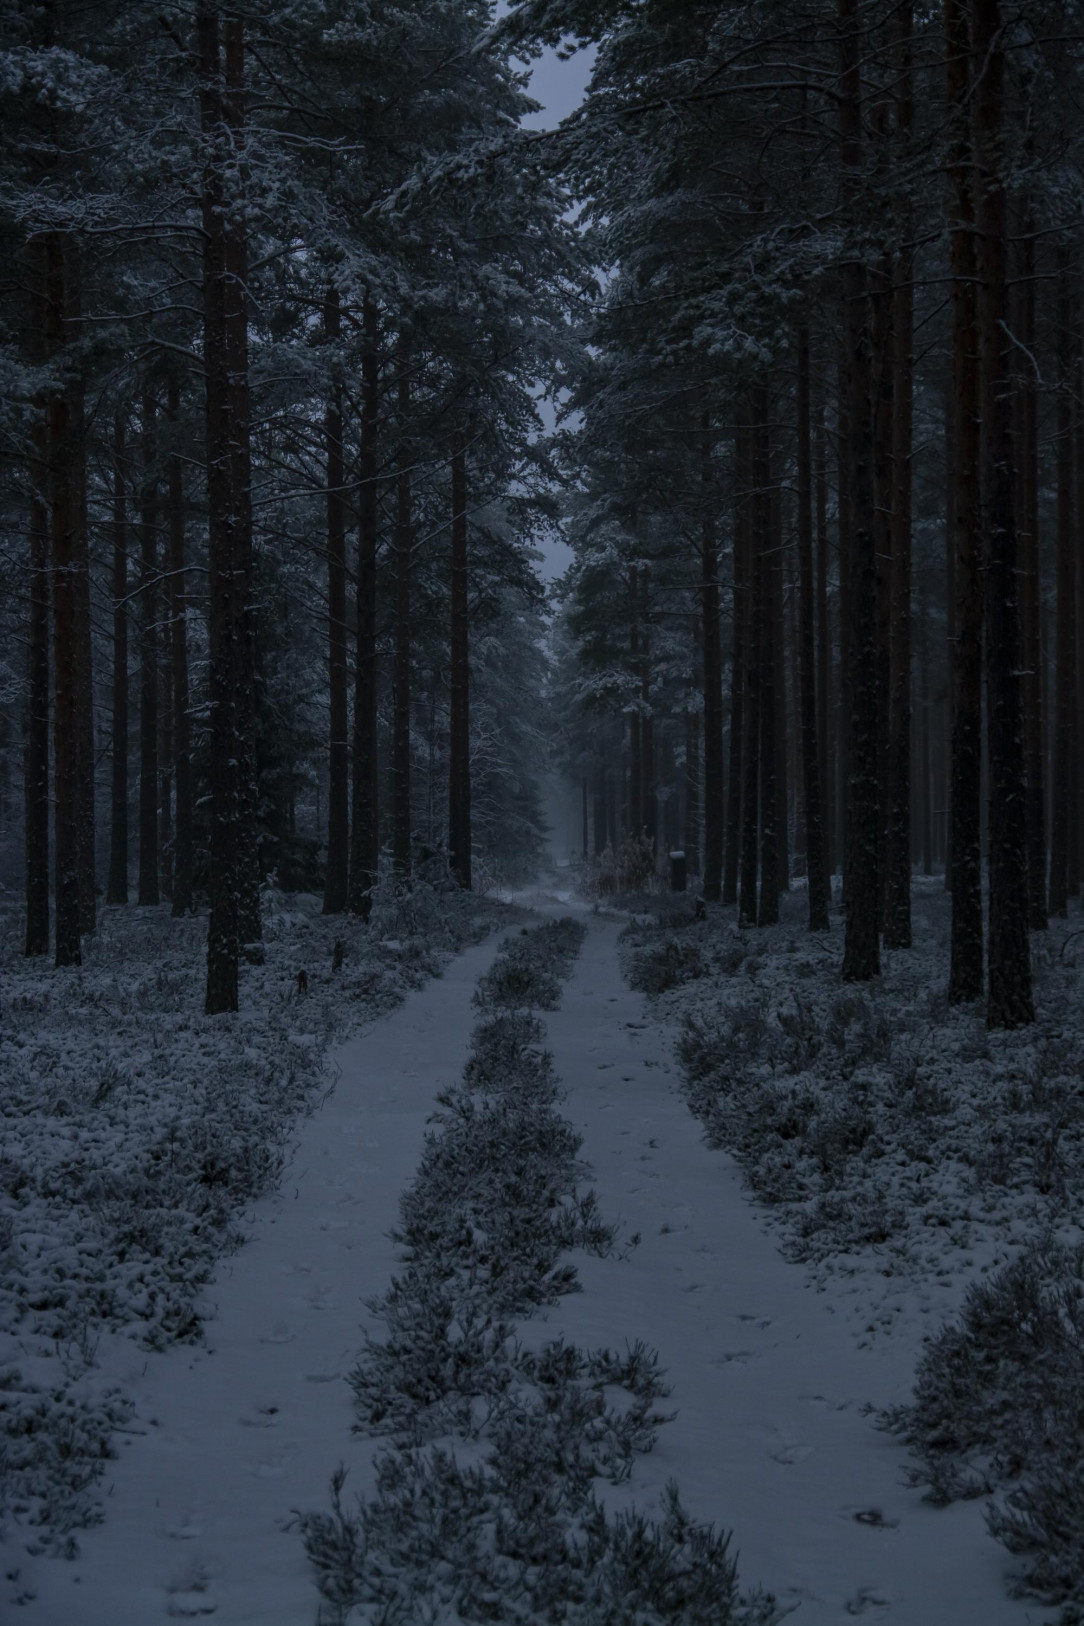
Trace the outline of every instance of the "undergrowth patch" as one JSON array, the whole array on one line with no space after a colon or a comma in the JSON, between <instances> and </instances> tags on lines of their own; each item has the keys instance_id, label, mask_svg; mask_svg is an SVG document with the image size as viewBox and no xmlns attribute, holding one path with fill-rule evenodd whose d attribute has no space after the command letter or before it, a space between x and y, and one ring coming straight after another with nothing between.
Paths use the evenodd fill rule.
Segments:
<instances>
[{"instance_id":1,"label":"undergrowth patch","mask_svg":"<svg viewBox=\"0 0 1084 1626\"><path fill-rule=\"evenodd\" d=\"M321 1622L340 1626L357 1612L370 1621L565 1622L570 1626L603 1626L633 1620L640 1626L768 1626L778 1618L771 1599L741 1594L728 1538L689 1520L672 1485L661 1522L633 1513L611 1518L596 1497L598 1482L622 1483L667 1418L657 1405L668 1393L654 1352L638 1343L624 1352L585 1351L558 1338L531 1352L516 1337L516 1319L579 1287L571 1249L608 1253L615 1242L578 1163L579 1138L556 1110L561 1091L535 1010L552 1008L557 976L566 976L584 935L582 926L569 920L511 938L479 985L476 1002L482 1010L460 1086L444 1092L416 1177L402 1197L398 1232L405 1267L373 1310L385 1325L382 1339L369 1339L350 1378L360 1431L391 1438L378 1460L375 1494L346 1507L343 1470L333 1477L330 1511L302 1512L299 1524L321 1597Z\"/></svg>"},{"instance_id":2,"label":"undergrowth patch","mask_svg":"<svg viewBox=\"0 0 1084 1626\"><path fill-rule=\"evenodd\" d=\"M103 1380L97 1356L102 1338L124 1337L152 1351L201 1337L199 1293L223 1253L241 1244L243 1207L277 1180L299 1115L318 1102L329 1043L399 1004L405 993L439 972L449 955L509 915L501 906L421 883L408 894L385 885L378 891L371 925L320 915L320 899L264 892L265 962L242 967L241 1014L207 1019L202 1012L206 920L170 920L167 909L107 909L95 934L85 940L83 967L60 971L19 954L20 912L0 914L5 990L0 1024L0 1527L12 1520L32 1530L31 1542L71 1552L77 1527L97 1518L94 1485L130 1407ZM300 970L306 971L308 993L297 994Z\"/></svg>"}]
</instances>

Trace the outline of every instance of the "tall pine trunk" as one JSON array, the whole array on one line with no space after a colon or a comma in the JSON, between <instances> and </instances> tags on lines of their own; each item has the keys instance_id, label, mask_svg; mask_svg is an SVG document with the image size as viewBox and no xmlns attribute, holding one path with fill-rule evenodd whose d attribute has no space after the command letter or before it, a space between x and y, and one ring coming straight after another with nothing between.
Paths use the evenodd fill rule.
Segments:
<instances>
[{"instance_id":1,"label":"tall pine trunk","mask_svg":"<svg viewBox=\"0 0 1084 1626\"><path fill-rule=\"evenodd\" d=\"M76 572L76 530L78 522L77 450L70 391L62 384L51 393L49 411L49 461L51 566L53 590L53 659L54 857L55 961L57 968L81 964L81 921L79 875L79 707L76 637L77 607ZM64 237L54 232L47 240L48 354L60 352L67 336L69 252Z\"/></svg>"},{"instance_id":2,"label":"tall pine trunk","mask_svg":"<svg viewBox=\"0 0 1084 1626\"><path fill-rule=\"evenodd\" d=\"M393 723L393 856L396 873L402 878L409 878L412 869L411 748L412 563L413 539L411 475L411 447L408 434L411 395L408 347L401 338L398 353L399 378L397 391L399 412L396 489L395 555L395 633Z\"/></svg>"},{"instance_id":3,"label":"tall pine trunk","mask_svg":"<svg viewBox=\"0 0 1084 1626\"><path fill-rule=\"evenodd\" d=\"M377 482L377 439L379 424L379 318L374 300L366 293L363 304L362 403L359 463L359 522L356 590L356 625L353 782L349 902L350 912L365 920L369 919L373 886L377 885L379 856L377 720L376 579L378 517Z\"/></svg>"},{"instance_id":4,"label":"tall pine trunk","mask_svg":"<svg viewBox=\"0 0 1084 1626\"><path fill-rule=\"evenodd\" d=\"M1017 402L1019 441L1018 535L1022 608L1023 689L1030 928L1047 929L1046 845L1043 696L1041 673L1043 658L1039 525L1038 386L1031 363L1036 344L1035 243L1035 215L1030 205L1022 209L1016 325L1024 355L1018 358Z\"/></svg>"},{"instance_id":5,"label":"tall pine trunk","mask_svg":"<svg viewBox=\"0 0 1084 1626\"><path fill-rule=\"evenodd\" d=\"M829 901L822 819L820 756L818 739L815 659L812 459L810 389L810 342L808 326L799 328L797 348L797 523L799 582L798 635L801 749L809 920L810 931L829 930Z\"/></svg>"},{"instance_id":6,"label":"tall pine trunk","mask_svg":"<svg viewBox=\"0 0 1084 1626\"><path fill-rule=\"evenodd\" d=\"M1015 465L1012 426L1012 337L1008 331L1007 268L1007 202L1003 176L1004 90L1005 66L1001 30L1000 0L973 0L974 48L983 67L974 96L975 144L980 183L979 226L984 491L986 624L988 635L986 668L987 734L990 786L989 815L988 1027L1013 1028L1035 1020L1029 937L1028 873L1014 484Z\"/></svg>"},{"instance_id":7,"label":"tall pine trunk","mask_svg":"<svg viewBox=\"0 0 1084 1626\"><path fill-rule=\"evenodd\" d=\"M775 533L771 485L769 405L767 385L759 381L752 388L753 520L757 612L755 622L759 735L759 846L760 880L757 924L763 926L778 922L780 882L778 771L778 709L781 698L777 691L776 629L774 577L775 569Z\"/></svg>"},{"instance_id":8,"label":"tall pine trunk","mask_svg":"<svg viewBox=\"0 0 1084 1626\"><path fill-rule=\"evenodd\" d=\"M966 0L945 0L948 109L953 125L950 169L954 192L950 247L951 291L953 318L952 485L953 578L952 741L950 809L950 852L952 909L949 999L964 1003L981 998L985 987L981 874L981 691L984 608L983 603L980 517L979 356L974 208L971 185L971 152L968 115L970 92L969 54L971 46Z\"/></svg>"},{"instance_id":9,"label":"tall pine trunk","mask_svg":"<svg viewBox=\"0 0 1084 1626\"><path fill-rule=\"evenodd\" d=\"M701 478L703 511L701 529L701 630L704 722L703 767L704 862L703 867L703 895L707 901L717 902L721 899L724 840L723 728L722 667L717 532L714 508L715 492L710 422L706 413L701 426Z\"/></svg>"},{"instance_id":10,"label":"tall pine trunk","mask_svg":"<svg viewBox=\"0 0 1084 1626\"><path fill-rule=\"evenodd\" d=\"M138 904L148 906L159 904L158 801L158 707L159 689L157 621L158 615L158 490L157 483L156 404L150 393L144 393L141 411L142 485L140 503L140 663Z\"/></svg>"},{"instance_id":11,"label":"tall pine trunk","mask_svg":"<svg viewBox=\"0 0 1084 1626\"><path fill-rule=\"evenodd\" d=\"M49 505L50 495L47 402L38 398L30 433L28 542L29 546L29 604L25 761L26 926L23 952L28 956L47 955L50 941L49 906L49 725L50 721L49 612L50 579L49 538ZM48 348L47 244L39 236L30 243L27 256L30 286L28 358L32 366L45 360Z\"/></svg>"},{"instance_id":12,"label":"tall pine trunk","mask_svg":"<svg viewBox=\"0 0 1084 1626\"><path fill-rule=\"evenodd\" d=\"M889 674L886 778L885 873L883 937L886 948L908 948L912 942L911 903L911 759L912 741L911 664L912 511L913 507L912 456L913 422L914 250L906 240L896 260L896 284L893 295L893 331L894 349L891 546L889 597ZM896 128L905 157L910 145L914 119L912 76L912 6L902 5L896 18L897 96ZM909 209L902 220L906 237L912 223Z\"/></svg>"},{"instance_id":13,"label":"tall pine trunk","mask_svg":"<svg viewBox=\"0 0 1084 1626\"><path fill-rule=\"evenodd\" d=\"M128 607L128 570L127 481L124 413L117 412L114 419L113 448L112 584L113 600L113 652L112 690L110 860L106 901L113 905L125 905L128 901L129 822L128 811L129 738Z\"/></svg>"},{"instance_id":14,"label":"tall pine trunk","mask_svg":"<svg viewBox=\"0 0 1084 1626\"><path fill-rule=\"evenodd\" d=\"M333 376L324 425L327 491L328 650L329 711L327 862L323 903L323 914L341 914L347 906L349 847L349 786L346 599L346 565L342 388L337 357L332 359ZM337 288L329 287L325 298L324 315L325 335L330 344L336 344L340 334L340 300Z\"/></svg>"},{"instance_id":15,"label":"tall pine trunk","mask_svg":"<svg viewBox=\"0 0 1084 1626\"><path fill-rule=\"evenodd\" d=\"M243 197L246 109L244 16L231 9L225 13L223 32L223 112L232 158L230 182L238 191L226 216L224 237L226 322L225 329L229 374L230 480L233 515L234 569L237 581L235 608L239 623L236 645L236 738L239 765L238 776L239 835L236 853L238 940L249 961L262 961L258 800L256 749L256 621L251 481L251 419L248 326L248 238L247 211Z\"/></svg>"},{"instance_id":16,"label":"tall pine trunk","mask_svg":"<svg viewBox=\"0 0 1084 1626\"><path fill-rule=\"evenodd\" d=\"M449 859L452 873L463 889L471 889L471 787L469 734L470 709L467 485L465 448L461 440L453 453L451 467L452 499L450 609Z\"/></svg>"},{"instance_id":17,"label":"tall pine trunk","mask_svg":"<svg viewBox=\"0 0 1084 1626\"><path fill-rule=\"evenodd\" d=\"M829 608L828 571L827 473L823 402L817 408L814 430L815 506L816 522L817 674L817 729L822 806L823 860L829 905L831 901L831 877L834 872L834 815L832 789L834 756L831 746L832 638Z\"/></svg>"},{"instance_id":18,"label":"tall pine trunk","mask_svg":"<svg viewBox=\"0 0 1084 1626\"><path fill-rule=\"evenodd\" d=\"M872 412L872 364L867 269L857 248L842 267L847 384L847 449L849 453L849 527L846 578L849 616L846 687L850 704L846 825L844 979L865 981L879 975L879 851L877 582L875 548ZM837 0L840 35L839 112L844 199L849 202L862 160L862 107L861 48L857 0Z\"/></svg>"},{"instance_id":19,"label":"tall pine trunk","mask_svg":"<svg viewBox=\"0 0 1084 1626\"><path fill-rule=\"evenodd\" d=\"M193 909L194 834L187 631L185 515L182 461L176 441L180 415L180 389L176 376L170 376L167 405L173 439L168 464L170 657L175 813L173 843L172 914L177 919Z\"/></svg>"},{"instance_id":20,"label":"tall pine trunk","mask_svg":"<svg viewBox=\"0 0 1084 1626\"><path fill-rule=\"evenodd\" d=\"M239 931L239 878L241 749L238 733L238 685L243 616L244 575L239 569L231 442L233 434L227 300L226 211L234 202L226 197L225 174L234 149L225 115L223 67L218 10L215 0L200 0L196 16L200 82L201 131L205 150L202 199L203 241L203 345L205 380L210 613L209 640L210 748L210 902L205 1009L210 1016L238 1009Z\"/></svg>"},{"instance_id":21,"label":"tall pine trunk","mask_svg":"<svg viewBox=\"0 0 1084 1626\"><path fill-rule=\"evenodd\" d=\"M73 555L75 607L75 660L77 703L77 838L81 932L92 933L97 925L96 839L96 774L94 720L94 673L91 618L91 584L87 460L87 429L84 379L79 375L72 385L73 479L73 508L74 522ZM76 325L81 314L79 275L77 271L69 291L69 320Z\"/></svg>"},{"instance_id":22,"label":"tall pine trunk","mask_svg":"<svg viewBox=\"0 0 1084 1626\"><path fill-rule=\"evenodd\" d=\"M744 719L744 695L749 587L747 571L748 482L746 449L747 435L740 426L734 436L732 511L733 534L731 591L732 621L729 768L722 902L727 906L738 902L739 861L742 837L743 752L745 726Z\"/></svg>"}]
</instances>

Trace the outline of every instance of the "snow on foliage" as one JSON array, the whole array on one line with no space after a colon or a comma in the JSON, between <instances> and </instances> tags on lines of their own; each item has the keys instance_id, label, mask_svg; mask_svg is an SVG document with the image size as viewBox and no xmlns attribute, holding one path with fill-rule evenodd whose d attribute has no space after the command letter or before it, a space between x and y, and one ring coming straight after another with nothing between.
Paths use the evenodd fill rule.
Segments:
<instances>
[{"instance_id":1,"label":"snow on foliage","mask_svg":"<svg viewBox=\"0 0 1084 1626\"><path fill-rule=\"evenodd\" d=\"M907 1288L935 1283L962 1303L961 1315L931 1339L917 1370L913 1404L885 1414L881 1422L905 1435L917 1458L914 1476L938 1502L998 1491L988 1515L991 1531L1026 1562L1019 1588L1049 1603L1065 1605L1064 1626L1084 1622L1084 1411L1084 1273L1084 1034L1078 1022L1079 976L1072 951L1074 932L1053 921L1047 939L1033 939L1038 1021L1034 1028L989 1032L981 1008L947 1003L949 908L940 882L915 883L915 949L887 954L884 980L859 990L839 984L834 948L804 929L805 897L784 900L778 927L741 932L715 911L704 923L648 897L622 940L625 975L681 1028L677 1048L687 1098L712 1143L730 1151L781 1234L783 1251L822 1281L830 1275L864 1275L875 1306L861 1333L864 1343L890 1327Z\"/></svg>"},{"instance_id":2,"label":"snow on foliage","mask_svg":"<svg viewBox=\"0 0 1084 1626\"><path fill-rule=\"evenodd\" d=\"M579 1194L578 1137L555 1110L560 1090L532 1008L552 1008L556 976L566 977L584 936L582 924L563 920L510 939L480 984L475 1001L483 1009L461 1085L445 1092L415 1180L402 1198L398 1240L405 1250L405 1269L375 1308L388 1330L383 1342L370 1340L351 1378L361 1429L391 1436L394 1447L378 1459L376 1494L346 1509L342 1469L332 1479L330 1512L303 1512L299 1521L322 1601L320 1620L330 1626L350 1619L525 1623L546 1619L581 1626L636 1620L638 1626L767 1626L778 1617L770 1598L741 1596L728 1537L688 1519L671 1485L661 1523L631 1512L610 1519L594 1493L595 1480L622 1483L667 1418L655 1406L667 1393L655 1354L638 1342L625 1353L584 1351L558 1338L530 1352L515 1337L514 1318L579 1287L574 1267L559 1260L572 1247L607 1254L615 1240L590 1194Z\"/></svg>"},{"instance_id":3,"label":"snow on foliage","mask_svg":"<svg viewBox=\"0 0 1084 1626\"><path fill-rule=\"evenodd\" d=\"M317 1101L329 1042L397 1005L407 991L439 973L449 954L488 931L501 906L421 884L406 897L381 887L370 925L319 915L319 898L264 893L266 964L244 968L242 1015L209 1019L201 1014L206 921L169 919L168 908L107 910L79 968L58 972L18 954L19 910L0 915L6 977L0 1031L0 1520L34 1528L36 1549L74 1550L72 1530L97 1518L93 1488L116 1430L127 1425L131 1409L123 1394L105 1387L95 1370L99 1339L119 1336L151 1350L201 1337L199 1294L221 1254L243 1243L243 1206L272 1185L284 1167L296 1118ZM297 993L300 970L307 971L308 993ZM342 967L332 970L341 943Z\"/></svg>"}]
</instances>

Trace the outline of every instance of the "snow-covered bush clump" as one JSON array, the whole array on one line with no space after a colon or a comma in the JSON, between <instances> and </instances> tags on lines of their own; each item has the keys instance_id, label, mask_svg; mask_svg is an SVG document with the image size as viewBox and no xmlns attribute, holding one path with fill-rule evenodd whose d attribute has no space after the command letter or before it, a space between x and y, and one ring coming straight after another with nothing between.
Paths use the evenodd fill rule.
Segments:
<instances>
[{"instance_id":1,"label":"snow-covered bush clump","mask_svg":"<svg viewBox=\"0 0 1084 1626\"><path fill-rule=\"evenodd\" d=\"M1021 1586L1047 1603L1072 1605L1064 1620L1084 1620L1084 1284L1084 1250L1049 1242L1028 1248L1009 1265L969 1289L961 1314L931 1341L919 1364L912 1404L885 1415L884 1423L905 1435L917 1459L914 1480L928 1486L930 1499L941 1502L997 1491L1005 1493L989 1509L990 1527L1010 1549L1028 1559Z\"/></svg>"},{"instance_id":2,"label":"snow-covered bush clump","mask_svg":"<svg viewBox=\"0 0 1084 1626\"><path fill-rule=\"evenodd\" d=\"M301 1514L300 1525L322 1600L322 1622L345 1623L357 1610L370 1620L523 1623L551 1620L586 1626L634 1620L642 1626L766 1626L777 1618L770 1599L741 1597L726 1538L688 1520L673 1490L661 1525L633 1513L609 1519L595 1496L596 1482L623 1483L666 1419L655 1404L668 1393L653 1352L637 1343L625 1353L584 1351L559 1339L528 1351L516 1336L515 1319L577 1286L575 1268L561 1257L574 1246L606 1254L615 1240L590 1192L580 1193L579 1138L555 1110L561 1091L531 1001L549 1007L551 967L567 975L583 929L564 922L511 939L484 980L483 1010L460 1087L445 1092L415 1180L403 1197L397 1239L405 1249L405 1269L374 1309L386 1324L383 1340L370 1340L351 1377L359 1425L366 1433L391 1435L395 1448L378 1460L376 1494L346 1509L341 1471L333 1480L331 1511ZM502 998L512 968L523 975L514 998Z\"/></svg>"},{"instance_id":3,"label":"snow-covered bush clump","mask_svg":"<svg viewBox=\"0 0 1084 1626\"><path fill-rule=\"evenodd\" d=\"M495 960L493 966L480 980L474 998L477 1006L517 1009L528 1008L556 1010L560 996L560 980L567 976L585 933L583 924L570 918L542 926L509 941Z\"/></svg>"},{"instance_id":4,"label":"snow-covered bush clump","mask_svg":"<svg viewBox=\"0 0 1084 1626\"><path fill-rule=\"evenodd\" d=\"M755 1195L773 1209L790 1256L807 1262L817 1273L864 1268L888 1285L895 1278L966 1276L978 1258L989 1267L1011 1258L1024 1234L1084 1221L1084 1022L1077 1022L1080 974L1062 950L1058 922L1034 949L1039 1020L1035 1028L990 1034L978 1008L947 1004L948 903L939 884L915 885L913 950L886 952L883 980L860 990L839 983L840 932L828 938L805 931L806 899L800 894L783 899L779 926L738 931L727 914L712 910L706 922L639 919L623 935L625 973L636 986L659 988L657 1011L679 1029L677 1052L689 1101L712 1141L734 1152Z\"/></svg>"},{"instance_id":5,"label":"snow-covered bush clump","mask_svg":"<svg viewBox=\"0 0 1084 1626\"><path fill-rule=\"evenodd\" d=\"M500 906L422 885L412 907L425 917L426 940L410 937L402 903L391 896L380 904L397 936L384 942L384 928L320 915L320 899L264 892L265 960L243 966L240 1015L213 1019L202 1016L206 920L171 920L167 909L106 909L79 968L61 971L19 954L20 913L0 914L5 987L0 1019L0 1440L0 1517L36 1527L34 1541L70 1544L68 1533L95 1516L93 1486L127 1406L100 1375L102 1340L127 1338L151 1350L201 1336L200 1291L223 1252L240 1244L242 1208L279 1177L297 1117L317 1100L330 1040L386 1011L443 965L449 952L484 934L503 914ZM298 972L306 972L307 992L298 994Z\"/></svg>"}]
</instances>

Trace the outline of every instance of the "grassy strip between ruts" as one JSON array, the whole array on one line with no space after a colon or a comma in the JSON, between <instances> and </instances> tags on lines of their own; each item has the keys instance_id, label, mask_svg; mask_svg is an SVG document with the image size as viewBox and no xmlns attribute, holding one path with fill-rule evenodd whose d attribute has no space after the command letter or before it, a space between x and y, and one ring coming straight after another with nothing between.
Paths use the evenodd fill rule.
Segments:
<instances>
[{"instance_id":1,"label":"grassy strip between ruts","mask_svg":"<svg viewBox=\"0 0 1084 1626\"><path fill-rule=\"evenodd\" d=\"M578 1288L575 1268L562 1257L574 1247L606 1255L615 1241L590 1192L580 1194L579 1139L556 1109L562 1093L533 1008L552 1009L584 935L582 924L563 920L511 939L480 983L475 999L482 1011L461 1084L445 1092L416 1177L400 1202L404 1270L373 1308L387 1328L383 1341L369 1340L351 1377L361 1432L391 1436L378 1461L376 1494L346 1508L342 1469L333 1477L331 1512L303 1512L299 1523L321 1597L321 1622L340 1626L354 1613L387 1626L425 1621L624 1626L766 1626L779 1618L770 1597L741 1595L727 1537L689 1519L671 1485L661 1523L633 1512L610 1518L594 1492L595 1481L624 1482L666 1418L655 1403L667 1395L655 1354L638 1343L624 1353L585 1351L558 1338L532 1353L515 1338L515 1319Z\"/></svg>"},{"instance_id":2,"label":"grassy strip between ruts","mask_svg":"<svg viewBox=\"0 0 1084 1626\"><path fill-rule=\"evenodd\" d=\"M76 1552L75 1530L101 1517L95 1488L118 1431L132 1424L131 1405L112 1371L110 1340L121 1338L152 1350L201 1337L198 1294L222 1254L240 1244L243 1207L278 1178L298 1116L311 1109L328 1080L324 1060L331 1041L386 1012L442 968L450 955L509 917L505 907L421 880L408 895L382 885L370 924L320 914L320 898L267 891L264 896L265 963L243 968L241 1014L210 1019L201 1015L206 919L170 920L168 909L108 909L78 969L60 971L18 953L19 912L0 914L5 987L0 1033L0 1533L34 1551ZM308 992L298 995L298 970L306 970Z\"/></svg>"}]
</instances>

